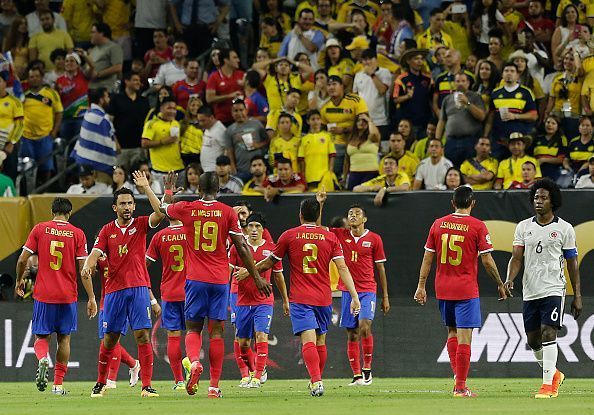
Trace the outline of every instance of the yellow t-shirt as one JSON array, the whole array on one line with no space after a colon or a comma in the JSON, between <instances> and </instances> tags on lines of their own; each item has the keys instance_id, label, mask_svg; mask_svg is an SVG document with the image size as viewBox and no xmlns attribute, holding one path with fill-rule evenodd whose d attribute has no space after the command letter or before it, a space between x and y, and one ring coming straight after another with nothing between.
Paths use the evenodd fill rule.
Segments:
<instances>
[{"instance_id":1,"label":"yellow t-shirt","mask_svg":"<svg viewBox=\"0 0 594 415\"><path fill-rule=\"evenodd\" d=\"M379 144L368 140L363 143L358 147L348 144L346 150L350 164L349 170L352 172L366 172L379 171L378 155L379 149Z\"/></svg>"},{"instance_id":2,"label":"yellow t-shirt","mask_svg":"<svg viewBox=\"0 0 594 415\"><path fill-rule=\"evenodd\" d=\"M571 108L571 112L577 116L581 115L581 96L583 81L581 77L578 77L571 82L567 82L566 86L568 93L567 98L560 98L560 92L563 88L565 77L565 73L561 73L554 78L551 89L550 95L555 98L553 110L561 112L565 103L569 101Z\"/></svg>"},{"instance_id":3,"label":"yellow t-shirt","mask_svg":"<svg viewBox=\"0 0 594 415\"><path fill-rule=\"evenodd\" d=\"M448 34L442 30L440 33L441 41L440 41L435 37L430 34L430 29L425 30L427 31L420 33L417 37L416 35L417 47L420 49L428 49L433 50L442 45L448 48L453 47L453 41L449 34Z\"/></svg>"},{"instance_id":4,"label":"yellow t-shirt","mask_svg":"<svg viewBox=\"0 0 594 415\"><path fill-rule=\"evenodd\" d=\"M590 108L594 108L594 76L586 76L582 84L581 95L587 97L590 107ZM594 58L593 61L594 63Z\"/></svg>"},{"instance_id":5,"label":"yellow t-shirt","mask_svg":"<svg viewBox=\"0 0 594 415\"><path fill-rule=\"evenodd\" d=\"M300 136L293 136L289 141L277 136L271 142L269 149L269 164L274 167L274 171L276 172L275 160L281 153L284 158L291 160L291 162L294 172L299 172L298 157L298 151L301 139Z\"/></svg>"},{"instance_id":6,"label":"yellow t-shirt","mask_svg":"<svg viewBox=\"0 0 594 415\"><path fill-rule=\"evenodd\" d=\"M337 127L343 128L347 127L352 128L357 115L368 112L367 104L365 102L360 96L350 93L345 95L338 105L335 105L332 100L328 101L321 110L322 122L327 126L330 124L336 124ZM334 144L346 144L345 134L332 134Z\"/></svg>"},{"instance_id":7,"label":"yellow t-shirt","mask_svg":"<svg viewBox=\"0 0 594 415\"><path fill-rule=\"evenodd\" d=\"M487 190L492 189L495 178L498 172L498 167L499 163L495 158L490 157L487 159L482 161L480 164L483 168L493 173L495 177L490 182L486 182L481 184L475 184L471 186L475 190ZM475 165L468 160L467 160L462 163L460 169L461 173L465 176L472 175L476 175L482 173L475 166Z\"/></svg>"},{"instance_id":8,"label":"yellow t-shirt","mask_svg":"<svg viewBox=\"0 0 594 415\"><path fill-rule=\"evenodd\" d=\"M526 155L513 161L511 157L500 162L497 173L497 179L503 179L503 189L508 189L511 184L515 181L522 182L522 165L528 161L532 162L536 167L536 178L541 178L542 175L538 161L533 157Z\"/></svg>"},{"instance_id":9,"label":"yellow t-shirt","mask_svg":"<svg viewBox=\"0 0 594 415\"><path fill-rule=\"evenodd\" d=\"M280 110L276 110L268 112L267 119L266 130L272 130L276 132L275 136L279 135L278 134L278 123L281 113L286 113L286 111ZM299 113L295 112L290 114L293 118L292 122L291 131L294 136L299 137L301 136L302 127L303 123L302 118Z\"/></svg>"},{"instance_id":10,"label":"yellow t-shirt","mask_svg":"<svg viewBox=\"0 0 594 415\"><path fill-rule=\"evenodd\" d=\"M366 182L362 183L362 186L370 187L379 186L384 187L388 187L387 178L386 174L382 174L377 177ZM396 176L393 186L400 186L406 184L411 184L409 176L405 173L399 171Z\"/></svg>"},{"instance_id":11,"label":"yellow t-shirt","mask_svg":"<svg viewBox=\"0 0 594 415\"><path fill-rule=\"evenodd\" d=\"M288 82L283 82L276 77L271 75L268 75L264 78L263 85L265 89L270 111L283 109L282 108L284 104L284 99L290 88L295 88L301 90L302 86L301 75L292 73L289 77Z\"/></svg>"},{"instance_id":12,"label":"yellow t-shirt","mask_svg":"<svg viewBox=\"0 0 594 415\"><path fill-rule=\"evenodd\" d=\"M331 66L327 68L328 76L336 75L342 78L346 75L354 76L353 69L355 65L351 59L347 58L343 58L338 64Z\"/></svg>"},{"instance_id":13,"label":"yellow t-shirt","mask_svg":"<svg viewBox=\"0 0 594 415\"><path fill-rule=\"evenodd\" d=\"M325 131L308 134L302 137L298 152L298 159L303 160L305 165L305 170L304 174L306 182L319 182L328 170L329 158L335 156L336 152L334 144L329 133Z\"/></svg>"},{"instance_id":14,"label":"yellow t-shirt","mask_svg":"<svg viewBox=\"0 0 594 415\"><path fill-rule=\"evenodd\" d=\"M290 16L286 13L281 13L281 15L277 18L276 18L269 13L265 13L260 16L260 20L262 20L267 17L271 17L272 18L279 23L282 29L284 34L286 34L292 30L292 20Z\"/></svg>"},{"instance_id":15,"label":"yellow t-shirt","mask_svg":"<svg viewBox=\"0 0 594 415\"><path fill-rule=\"evenodd\" d=\"M179 141L173 143L152 148L148 148L153 169L160 172L178 171L183 169L184 165L181 158L180 145ZM175 120L171 121L166 121L159 118L154 118L144 125L142 134L142 138L154 141L158 141L170 137L170 133L171 127L180 127L179 122Z\"/></svg>"},{"instance_id":16,"label":"yellow t-shirt","mask_svg":"<svg viewBox=\"0 0 594 415\"><path fill-rule=\"evenodd\" d=\"M60 97L54 89L47 87L43 87L37 94L30 90L25 93L25 100L23 104L24 118L24 127L23 136L29 139L39 139L48 136L51 132L54 126L54 113L59 113L63 112L63 108Z\"/></svg>"},{"instance_id":17,"label":"yellow t-shirt","mask_svg":"<svg viewBox=\"0 0 594 415\"><path fill-rule=\"evenodd\" d=\"M470 41L470 37L464 25L451 21L446 21L444 24L443 32L447 34L451 37L453 43L460 52L462 62L464 62L471 53Z\"/></svg>"},{"instance_id":18,"label":"yellow t-shirt","mask_svg":"<svg viewBox=\"0 0 594 415\"><path fill-rule=\"evenodd\" d=\"M203 138L203 131L197 125L189 124L186 130L181 138L181 154L200 154Z\"/></svg>"},{"instance_id":19,"label":"yellow t-shirt","mask_svg":"<svg viewBox=\"0 0 594 415\"><path fill-rule=\"evenodd\" d=\"M112 31L112 38L116 39L122 36L129 35L131 9L130 5L131 1L127 0L105 0L103 9L96 9L102 16L103 22L108 24ZM133 4L137 1L133 0Z\"/></svg>"},{"instance_id":20,"label":"yellow t-shirt","mask_svg":"<svg viewBox=\"0 0 594 415\"><path fill-rule=\"evenodd\" d=\"M404 155L399 159L397 161L398 171L401 172L406 173L406 175L410 177L414 177L418 165L420 161L414 154L407 150ZM389 153L381 159L379 166L379 170L380 174L384 174L383 167L384 161L386 157L390 156L395 157L394 153Z\"/></svg>"},{"instance_id":21,"label":"yellow t-shirt","mask_svg":"<svg viewBox=\"0 0 594 415\"><path fill-rule=\"evenodd\" d=\"M38 52L38 59L44 62L47 71L54 68L54 66L50 59L50 55L54 50L59 48L66 49L72 49L74 46L72 39L68 33L59 29L54 29L51 33L39 32L32 37L29 42L29 48L36 48Z\"/></svg>"},{"instance_id":22,"label":"yellow t-shirt","mask_svg":"<svg viewBox=\"0 0 594 415\"><path fill-rule=\"evenodd\" d=\"M85 1L79 0L64 0L61 13L67 24L68 30L74 41L90 41L90 32L93 24L96 21L92 5L93 2L89 0Z\"/></svg>"},{"instance_id":23,"label":"yellow t-shirt","mask_svg":"<svg viewBox=\"0 0 594 415\"><path fill-rule=\"evenodd\" d=\"M524 20L523 15L519 12L512 9L508 13L504 14L504 18L507 23L511 23L511 33L515 33L520 22ZM506 38L502 50L501 54L504 60L507 59L510 54L514 52L516 48L512 41Z\"/></svg>"},{"instance_id":24,"label":"yellow t-shirt","mask_svg":"<svg viewBox=\"0 0 594 415\"><path fill-rule=\"evenodd\" d=\"M269 38L269 37L262 33L261 35L259 47L267 50L271 58L273 59L277 57L283 40L283 35L279 33L279 35L273 38Z\"/></svg>"},{"instance_id":25,"label":"yellow t-shirt","mask_svg":"<svg viewBox=\"0 0 594 415\"><path fill-rule=\"evenodd\" d=\"M24 116L23 105L20 100L8 93L5 97L0 98L0 129L5 131L7 135L7 142L17 143L22 133L22 120ZM18 125L15 121L19 120Z\"/></svg>"},{"instance_id":26,"label":"yellow t-shirt","mask_svg":"<svg viewBox=\"0 0 594 415\"><path fill-rule=\"evenodd\" d=\"M311 80L307 80L302 82L301 91L301 95L299 103L297 107L297 111L301 116L305 116L309 110L309 105L308 96L309 92L314 90L315 86L314 82L310 81Z\"/></svg>"},{"instance_id":27,"label":"yellow t-shirt","mask_svg":"<svg viewBox=\"0 0 594 415\"><path fill-rule=\"evenodd\" d=\"M352 1L344 3L340 8L336 20L340 23L345 23L350 21L350 17L352 10L356 9L361 10L364 12L367 21L372 28L377 18L380 14L381 10L379 6L373 1L367 1L365 6L361 7L361 6L354 5Z\"/></svg>"}]
</instances>

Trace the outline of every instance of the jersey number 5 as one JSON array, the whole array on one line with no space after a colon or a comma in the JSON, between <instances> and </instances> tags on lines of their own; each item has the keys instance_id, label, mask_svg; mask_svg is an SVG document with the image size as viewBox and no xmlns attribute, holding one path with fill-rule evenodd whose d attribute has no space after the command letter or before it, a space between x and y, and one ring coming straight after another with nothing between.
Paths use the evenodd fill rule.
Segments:
<instances>
[{"instance_id":1,"label":"jersey number 5","mask_svg":"<svg viewBox=\"0 0 594 415\"><path fill-rule=\"evenodd\" d=\"M457 244L464 242L465 237L461 235L452 235L445 233L441 235L442 244L441 245L441 255L440 260L441 264L445 264L447 262L453 266L457 266L461 264L462 260L462 248ZM453 255L449 256L451 252Z\"/></svg>"},{"instance_id":2,"label":"jersey number 5","mask_svg":"<svg viewBox=\"0 0 594 415\"><path fill-rule=\"evenodd\" d=\"M310 267L310 262L313 262L317 260L318 252L318 248L316 244L311 243L303 245L303 252L310 252L310 255L304 256L302 266L303 264L303 274L317 274L318 272L317 267Z\"/></svg>"},{"instance_id":3,"label":"jersey number 5","mask_svg":"<svg viewBox=\"0 0 594 415\"><path fill-rule=\"evenodd\" d=\"M194 237L194 249L197 251L202 250L206 252L211 252L215 251L217 245L218 231L218 225L216 222L208 221L203 224L202 221L194 221L194 228L195 232ZM201 239L204 241L201 244Z\"/></svg>"},{"instance_id":4,"label":"jersey number 5","mask_svg":"<svg viewBox=\"0 0 594 415\"><path fill-rule=\"evenodd\" d=\"M63 260L63 253L57 249L64 248L65 244L61 241L50 241L50 255L55 258L55 262L51 260L49 264L51 269L57 271L61 269Z\"/></svg>"}]
</instances>

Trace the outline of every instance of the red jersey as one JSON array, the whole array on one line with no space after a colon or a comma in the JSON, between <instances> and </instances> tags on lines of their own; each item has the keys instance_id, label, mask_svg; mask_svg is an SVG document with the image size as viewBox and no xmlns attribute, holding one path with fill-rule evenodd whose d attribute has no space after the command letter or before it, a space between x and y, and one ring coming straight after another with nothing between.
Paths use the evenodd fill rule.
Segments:
<instances>
[{"instance_id":1,"label":"red jersey","mask_svg":"<svg viewBox=\"0 0 594 415\"><path fill-rule=\"evenodd\" d=\"M187 108L187 104L189 100L190 95L199 95L202 101L204 101L204 95L206 86L205 82L201 80L196 84L189 84L185 79L177 82L173 84L172 89L174 95L176 99L178 105L182 107L184 110Z\"/></svg>"},{"instance_id":2,"label":"red jersey","mask_svg":"<svg viewBox=\"0 0 594 415\"><path fill-rule=\"evenodd\" d=\"M87 241L83 231L66 221L54 220L37 224L32 230L23 248L33 254L38 254L38 272L34 287L33 298L39 302L58 304L67 304L76 302L78 298L77 285L77 260L84 260L87 256Z\"/></svg>"},{"instance_id":3,"label":"red jersey","mask_svg":"<svg viewBox=\"0 0 594 415\"><path fill-rule=\"evenodd\" d=\"M230 77L226 77L219 69L210 75L207 82L206 89L215 91L218 96L230 94L237 91L243 91L242 83L243 83L244 72L240 70L235 70ZM229 100L221 101L213 105L215 118L224 123L234 122L231 114L232 100L228 99Z\"/></svg>"},{"instance_id":4,"label":"red jersey","mask_svg":"<svg viewBox=\"0 0 594 415\"><path fill-rule=\"evenodd\" d=\"M272 294L268 297L258 291L253 278L249 277L239 282L233 277L231 281L231 286L235 285L235 290L238 294L238 305L246 306L266 304L274 304L274 298ZM263 239L261 246L253 246L248 242L247 244L249 247L256 263L269 257L275 247L274 243ZM229 255L229 264L235 267L246 267L238 254L235 246L232 246ZM272 272L283 272L282 262L278 261L273 268L259 274L270 283Z\"/></svg>"},{"instance_id":5,"label":"red jersey","mask_svg":"<svg viewBox=\"0 0 594 415\"><path fill-rule=\"evenodd\" d=\"M432 225L425 246L425 250L436 253L437 261L435 288L437 299L450 300L463 300L477 298L479 294L477 278L478 254L494 251L486 225L481 221L471 216L454 213L438 219Z\"/></svg>"},{"instance_id":6,"label":"red jersey","mask_svg":"<svg viewBox=\"0 0 594 415\"><path fill-rule=\"evenodd\" d=\"M293 173L289 182L287 183L283 183L278 176L267 177L264 181L262 185L264 188L268 186L275 188L295 187L298 185L303 185L307 190L307 183L301 175L297 173Z\"/></svg>"},{"instance_id":7,"label":"red jersey","mask_svg":"<svg viewBox=\"0 0 594 415\"><path fill-rule=\"evenodd\" d=\"M173 60L172 48L168 46L165 50L159 51L153 48L149 50L145 53L144 58L145 64L148 64L152 56L155 55L167 61ZM148 78L154 78L156 75L161 64L152 64L151 71Z\"/></svg>"},{"instance_id":8,"label":"red jersey","mask_svg":"<svg viewBox=\"0 0 594 415\"><path fill-rule=\"evenodd\" d=\"M102 256L98 259L97 265L98 273L100 278L101 292L100 297L99 308L100 312L104 308L105 286L106 281L108 277L108 262L106 257Z\"/></svg>"},{"instance_id":9,"label":"red jersey","mask_svg":"<svg viewBox=\"0 0 594 415\"><path fill-rule=\"evenodd\" d=\"M145 257L155 263L159 257L162 261L161 296L163 300L170 302L177 302L185 300L185 295L184 286L186 278L186 270L184 260L184 254L186 250L186 238L182 225L172 225L154 234Z\"/></svg>"},{"instance_id":10,"label":"red jersey","mask_svg":"<svg viewBox=\"0 0 594 415\"><path fill-rule=\"evenodd\" d=\"M386 261L383 245L381 237L377 234L366 229L361 237L354 237L349 229L339 228L330 228L330 231L335 234L339 241L345 256L345 260L354 281L355 287L357 292L376 292L377 286L374 274L375 270L374 265L377 263ZM337 288L342 291L348 291L340 278Z\"/></svg>"},{"instance_id":11,"label":"red jersey","mask_svg":"<svg viewBox=\"0 0 594 415\"><path fill-rule=\"evenodd\" d=\"M187 238L187 253L185 257L186 271L186 279L215 284L229 284L229 270L226 243L229 234L242 235L237 215L231 207L215 200L210 201L199 200L190 202L179 202L167 206L167 215L171 218L181 221Z\"/></svg>"},{"instance_id":12,"label":"red jersey","mask_svg":"<svg viewBox=\"0 0 594 415\"><path fill-rule=\"evenodd\" d=\"M298 227L287 230L280 237L272 254L279 262L286 255L288 255L290 267L290 290L289 297L291 302L315 306L327 306L332 304L332 295L329 268L331 260L344 257L339 241L333 233L319 226L309 224L305 224Z\"/></svg>"},{"instance_id":13,"label":"red jersey","mask_svg":"<svg viewBox=\"0 0 594 415\"><path fill-rule=\"evenodd\" d=\"M150 280L145 261L146 241L149 225L149 216L140 216L131 220L127 227L120 227L116 219L103 226L94 244L94 249L98 249L103 254L107 256L108 264L108 275L105 287L105 294L128 288L141 287L150 287Z\"/></svg>"}]
</instances>

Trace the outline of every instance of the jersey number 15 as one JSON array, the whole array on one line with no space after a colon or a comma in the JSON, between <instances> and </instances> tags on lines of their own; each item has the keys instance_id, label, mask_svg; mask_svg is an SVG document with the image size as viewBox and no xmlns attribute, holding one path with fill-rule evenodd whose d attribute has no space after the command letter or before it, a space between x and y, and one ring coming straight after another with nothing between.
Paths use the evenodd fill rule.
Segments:
<instances>
[{"instance_id":1,"label":"jersey number 15","mask_svg":"<svg viewBox=\"0 0 594 415\"><path fill-rule=\"evenodd\" d=\"M441 252L440 263L445 265L447 261L451 266L457 266L461 264L462 260L462 247L458 244L464 242L465 237L461 235L452 235L445 233L441 235Z\"/></svg>"}]
</instances>

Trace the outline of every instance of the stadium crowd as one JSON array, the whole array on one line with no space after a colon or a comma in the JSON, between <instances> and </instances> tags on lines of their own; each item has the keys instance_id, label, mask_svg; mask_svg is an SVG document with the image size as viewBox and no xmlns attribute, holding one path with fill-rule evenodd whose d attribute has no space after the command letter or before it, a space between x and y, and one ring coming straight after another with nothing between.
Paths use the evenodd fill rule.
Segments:
<instances>
[{"instance_id":1,"label":"stadium crowd","mask_svg":"<svg viewBox=\"0 0 594 415\"><path fill-rule=\"evenodd\" d=\"M578 1L410 0L259 0L0 0L0 36L3 54L0 66L0 156L3 166L0 194L11 195L17 191L10 187L25 159L35 160L40 183L57 174L52 152L58 137L73 144L70 160L80 167L68 194L105 194L126 187L138 192L127 174L136 168L147 172L153 191L161 193L166 172L179 171L186 194L196 194L199 174L215 170L223 193L262 195L269 201L283 193L313 192L317 189L376 192L376 204L381 204L389 192L453 189L466 182L476 190L530 188L538 177L549 177L563 187L594 187L594 132L591 118L594 106L594 40L592 36L594 6Z\"/></svg>"}]
</instances>

